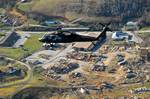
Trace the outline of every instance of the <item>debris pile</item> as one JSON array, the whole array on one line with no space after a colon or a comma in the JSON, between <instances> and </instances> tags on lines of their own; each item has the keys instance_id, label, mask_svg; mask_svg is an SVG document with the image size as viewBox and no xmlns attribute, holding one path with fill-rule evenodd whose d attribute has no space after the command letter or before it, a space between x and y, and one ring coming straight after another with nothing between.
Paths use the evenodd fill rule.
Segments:
<instances>
[{"instance_id":1,"label":"debris pile","mask_svg":"<svg viewBox=\"0 0 150 99\"><path fill-rule=\"evenodd\" d=\"M69 65L65 67L57 67L55 66L51 67L49 71L52 73L52 72L58 74L66 74L74 70L75 68L76 70L79 66L79 64L75 63L69 63L71 64L67 64Z\"/></svg>"}]
</instances>

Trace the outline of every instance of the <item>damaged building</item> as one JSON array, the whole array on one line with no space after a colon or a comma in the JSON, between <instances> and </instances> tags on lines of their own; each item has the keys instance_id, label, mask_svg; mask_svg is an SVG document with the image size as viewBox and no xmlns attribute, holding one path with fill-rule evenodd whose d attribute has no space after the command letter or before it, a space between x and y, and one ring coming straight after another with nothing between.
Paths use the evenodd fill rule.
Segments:
<instances>
[{"instance_id":1,"label":"damaged building","mask_svg":"<svg viewBox=\"0 0 150 99\"><path fill-rule=\"evenodd\" d=\"M150 61L150 47L141 47L140 50L140 54L141 58L145 60Z\"/></svg>"}]
</instances>

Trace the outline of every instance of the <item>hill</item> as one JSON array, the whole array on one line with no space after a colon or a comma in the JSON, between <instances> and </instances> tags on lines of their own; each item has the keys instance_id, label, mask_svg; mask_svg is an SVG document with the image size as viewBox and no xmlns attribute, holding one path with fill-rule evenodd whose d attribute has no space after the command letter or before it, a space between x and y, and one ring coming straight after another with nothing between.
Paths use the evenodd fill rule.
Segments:
<instances>
[{"instance_id":1,"label":"hill","mask_svg":"<svg viewBox=\"0 0 150 99\"><path fill-rule=\"evenodd\" d=\"M40 15L49 16L58 16L66 18L84 17L84 21L101 21L103 22L112 20L114 23L125 23L128 21L137 21L141 23L141 25L143 25L150 26L150 0L32 0L31 3L27 3L18 5L20 6L18 7L26 13L24 14L28 14L30 13L33 18L33 16L35 17L36 16L37 18L37 13L40 17ZM0 3L0 5L14 5L14 2L15 4L17 0L1 0ZM34 15L35 14L36 14L35 16Z\"/></svg>"},{"instance_id":2,"label":"hill","mask_svg":"<svg viewBox=\"0 0 150 99\"><path fill-rule=\"evenodd\" d=\"M67 17L72 17L71 15L79 16L92 17L101 17L104 19L110 18L110 20L114 19L113 20L118 22L122 22L124 23L131 20L140 21L144 24L146 25L150 25L150 1L148 0L54 0L56 1L50 0L39 0L39 1L34 4L33 3L32 11L35 12L36 12L51 16L52 15L62 16Z\"/></svg>"}]
</instances>

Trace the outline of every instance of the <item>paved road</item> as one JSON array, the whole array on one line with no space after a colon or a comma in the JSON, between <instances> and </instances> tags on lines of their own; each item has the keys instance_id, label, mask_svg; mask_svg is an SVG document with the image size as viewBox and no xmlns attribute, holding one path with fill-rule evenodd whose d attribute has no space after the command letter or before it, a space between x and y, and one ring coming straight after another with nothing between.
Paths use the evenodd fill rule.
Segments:
<instances>
[{"instance_id":1,"label":"paved road","mask_svg":"<svg viewBox=\"0 0 150 99\"><path fill-rule=\"evenodd\" d=\"M42 34L49 33L53 33L54 31L47 32L45 31L36 32L32 31L15 31L18 33L25 33L29 34L27 33L32 34L39 34L44 33ZM149 32L150 34L150 30L144 30L140 31L133 31L137 33L142 33ZM98 31L94 32L96 31L92 32L94 31L88 31L91 33L100 33L102 31ZM76 32L79 33L88 33L86 32ZM132 32L130 31L123 31L126 32ZM113 32L108 32L108 33L112 33ZM112 31L114 32L116 31Z\"/></svg>"},{"instance_id":2,"label":"paved road","mask_svg":"<svg viewBox=\"0 0 150 99\"><path fill-rule=\"evenodd\" d=\"M33 34L42 34L49 33L53 33L54 31L47 32L45 31L36 32L32 31L17 31L15 32L20 33ZM83 34L92 33L98 33L98 34L102 32L100 31L95 31L97 32L93 31L85 32L87 31L83 32L76 32L79 33ZM111 32L106 32L109 33L113 33Z\"/></svg>"}]
</instances>

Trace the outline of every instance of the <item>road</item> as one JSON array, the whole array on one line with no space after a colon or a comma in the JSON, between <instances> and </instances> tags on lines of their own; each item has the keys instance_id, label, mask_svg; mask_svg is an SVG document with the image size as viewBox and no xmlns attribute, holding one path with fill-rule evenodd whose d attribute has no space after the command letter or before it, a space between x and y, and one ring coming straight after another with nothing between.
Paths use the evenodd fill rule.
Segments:
<instances>
[{"instance_id":1,"label":"road","mask_svg":"<svg viewBox=\"0 0 150 99\"><path fill-rule=\"evenodd\" d=\"M33 31L15 31L18 33L27 33L31 34L42 33L46 33L49 31L42 31L38 32L36 31L37 32ZM150 30L138 30L140 31L135 31L133 32L140 33L150 32ZM100 31L87 31L93 33L98 33L102 31ZM86 33L86 31L84 32L85 31L81 32L77 32L80 33ZM48 33L51 33L55 31L51 31ZM126 32L132 32L130 31L123 31ZM109 32L107 33L111 33L113 32ZM115 32L117 31L112 31Z\"/></svg>"}]
</instances>

